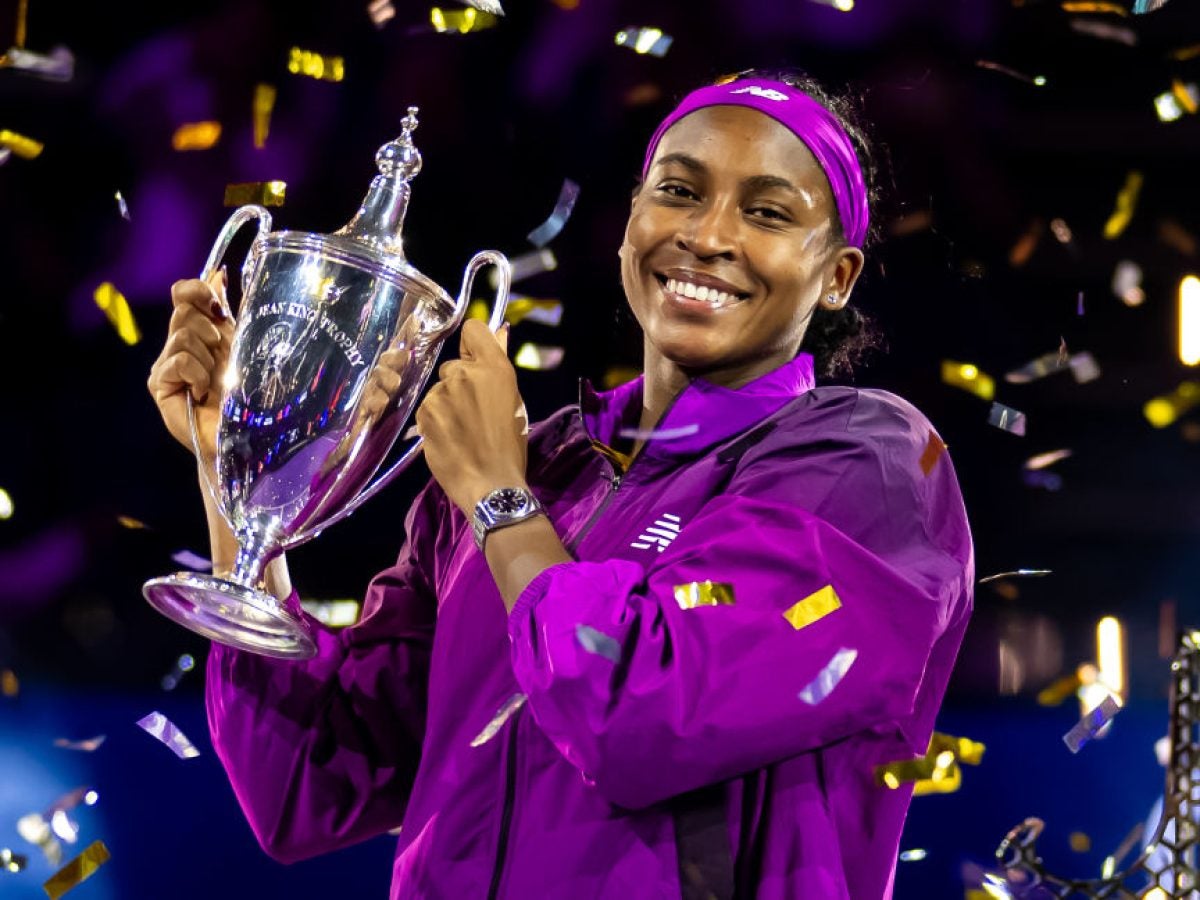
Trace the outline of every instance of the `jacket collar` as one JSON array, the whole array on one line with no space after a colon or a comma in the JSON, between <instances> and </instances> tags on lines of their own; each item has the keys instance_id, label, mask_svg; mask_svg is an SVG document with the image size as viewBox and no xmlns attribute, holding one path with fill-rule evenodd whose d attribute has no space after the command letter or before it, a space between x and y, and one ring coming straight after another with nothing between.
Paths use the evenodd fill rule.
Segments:
<instances>
[{"instance_id":1,"label":"jacket collar","mask_svg":"<svg viewBox=\"0 0 1200 900\"><path fill-rule=\"evenodd\" d=\"M815 386L813 358L809 353L800 353L792 360L737 389L721 387L700 378L692 380L667 410L655 431L676 432L679 436L668 439L647 441L640 455L671 457L695 455L744 431L776 412L788 402ZM607 392L596 392L585 378L580 385L580 408L584 426L591 439L611 447L620 446L620 429L638 427L642 404L644 375Z\"/></svg>"}]
</instances>

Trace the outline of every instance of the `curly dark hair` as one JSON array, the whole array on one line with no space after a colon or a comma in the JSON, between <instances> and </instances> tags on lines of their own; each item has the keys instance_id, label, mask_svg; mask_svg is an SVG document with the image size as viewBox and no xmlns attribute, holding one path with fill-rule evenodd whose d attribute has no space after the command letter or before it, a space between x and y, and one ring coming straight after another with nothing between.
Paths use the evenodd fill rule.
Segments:
<instances>
[{"instance_id":1,"label":"curly dark hair","mask_svg":"<svg viewBox=\"0 0 1200 900\"><path fill-rule=\"evenodd\" d=\"M813 355L816 373L823 377L849 376L870 352L883 348L883 336L870 316L849 305L832 310L818 304L812 315L799 350ZM807 74L795 69L759 69L747 70L718 79L717 83L755 78L779 81L799 90L821 103L836 116L854 146L867 188L869 210L873 213L877 205L876 160L870 139L862 122L859 99L846 92L839 93L832 91ZM879 227L872 214L870 226L862 247L864 251L879 237ZM838 211L834 208L835 226L831 231L835 238L844 242L844 232Z\"/></svg>"}]
</instances>

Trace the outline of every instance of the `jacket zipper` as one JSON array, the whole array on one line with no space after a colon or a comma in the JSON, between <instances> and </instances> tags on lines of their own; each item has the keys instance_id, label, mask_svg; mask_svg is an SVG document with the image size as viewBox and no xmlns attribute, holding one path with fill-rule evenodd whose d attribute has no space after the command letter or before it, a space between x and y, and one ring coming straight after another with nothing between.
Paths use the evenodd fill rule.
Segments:
<instances>
[{"instance_id":1,"label":"jacket zipper","mask_svg":"<svg viewBox=\"0 0 1200 900\"><path fill-rule=\"evenodd\" d=\"M506 763L505 790L504 802L499 829L496 857L491 883L487 894L488 900L496 900L505 865L508 841L515 796L515 787L517 763L517 727L521 709L518 709L509 722L510 730L508 751Z\"/></svg>"}]
</instances>

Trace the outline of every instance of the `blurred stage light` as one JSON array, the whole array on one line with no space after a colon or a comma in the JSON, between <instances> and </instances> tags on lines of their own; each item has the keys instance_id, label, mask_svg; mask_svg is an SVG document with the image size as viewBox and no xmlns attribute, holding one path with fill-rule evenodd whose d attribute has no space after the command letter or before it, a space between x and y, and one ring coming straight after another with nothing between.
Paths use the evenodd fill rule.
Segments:
<instances>
[{"instance_id":1,"label":"blurred stage light","mask_svg":"<svg viewBox=\"0 0 1200 900\"><path fill-rule=\"evenodd\" d=\"M1181 280L1179 290L1179 358L1185 365L1193 366L1200 362L1200 279L1193 275L1188 275Z\"/></svg>"}]
</instances>

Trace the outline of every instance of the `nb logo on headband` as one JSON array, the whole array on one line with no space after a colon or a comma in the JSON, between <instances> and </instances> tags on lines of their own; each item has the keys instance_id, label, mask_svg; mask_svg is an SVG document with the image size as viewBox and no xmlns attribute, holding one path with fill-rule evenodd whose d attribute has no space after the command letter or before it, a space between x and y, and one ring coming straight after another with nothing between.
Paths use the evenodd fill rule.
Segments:
<instances>
[{"instance_id":1,"label":"nb logo on headband","mask_svg":"<svg viewBox=\"0 0 1200 900\"><path fill-rule=\"evenodd\" d=\"M790 99L788 95L782 92L773 89L765 88L756 85L752 85L730 92L734 94L740 94L749 93L762 98L778 102Z\"/></svg>"}]
</instances>

